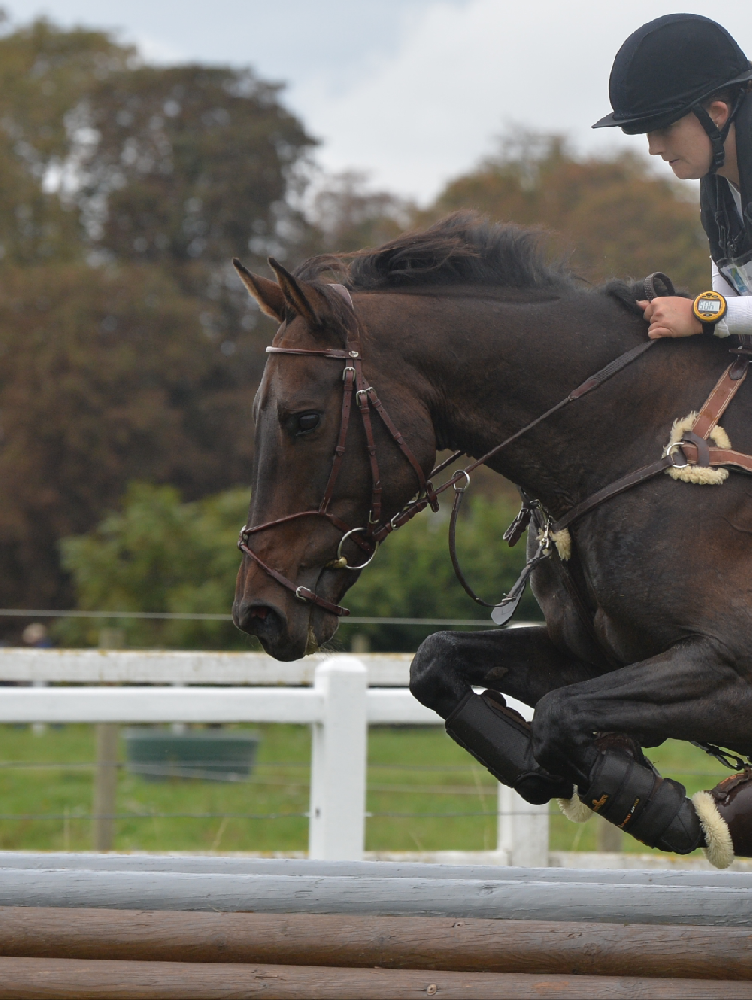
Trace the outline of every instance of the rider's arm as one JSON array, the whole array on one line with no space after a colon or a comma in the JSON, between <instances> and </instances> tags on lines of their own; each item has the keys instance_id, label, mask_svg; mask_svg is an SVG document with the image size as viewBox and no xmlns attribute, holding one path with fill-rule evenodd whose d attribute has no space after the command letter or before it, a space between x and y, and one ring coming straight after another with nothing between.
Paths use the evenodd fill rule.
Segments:
<instances>
[{"instance_id":1,"label":"rider's arm","mask_svg":"<svg viewBox=\"0 0 752 1000\"><path fill-rule=\"evenodd\" d=\"M715 263L712 264L712 288L723 295L727 300L727 315L715 325L715 336L726 337L732 334L752 334L752 296L740 296L719 271Z\"/></svg>"}]
</instances>

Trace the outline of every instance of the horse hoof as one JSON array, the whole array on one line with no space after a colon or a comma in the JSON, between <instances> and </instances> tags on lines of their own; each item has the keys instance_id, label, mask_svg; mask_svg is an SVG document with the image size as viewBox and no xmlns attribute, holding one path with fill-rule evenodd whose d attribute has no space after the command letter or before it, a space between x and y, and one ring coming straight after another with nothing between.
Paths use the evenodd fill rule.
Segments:
<instances>
[{"instance_id":1,"label":"horse hoof","mask_svg":"<svg viewBox=\"0 0 752 1000\"><path fill-rule=\"evenodd\" d=\"M736 856L752 857L752 769L747 769L742 773L729 776L711 790L698 792L692 800L701 822L706 840L706 856L715 867L724 868L729 866Z\"/></svg>"}]
</instances>

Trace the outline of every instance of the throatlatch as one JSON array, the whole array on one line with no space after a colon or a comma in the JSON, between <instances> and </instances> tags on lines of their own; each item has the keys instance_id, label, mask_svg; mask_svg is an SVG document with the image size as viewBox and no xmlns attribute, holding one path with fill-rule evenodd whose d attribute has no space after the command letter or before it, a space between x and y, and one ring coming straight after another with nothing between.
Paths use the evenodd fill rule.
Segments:
<instances>
[{"instance_id":1,"label":"throatlatch","mask_svg":"<svg viewBox=\"0 0 752 1000\"><path fill-rule=\"evenodd\" d=\"M574 792L572 782L557 775L550 774L536 762L532 752L530 724L518 713L507 706L503 696L494 691L488 690L479 696L470 690L447 719L445 725L448 735L487 768L494 777L503 784L511 787L530 803L543 804L554 798L570 798Z\"/></svg>"}]
</instances>

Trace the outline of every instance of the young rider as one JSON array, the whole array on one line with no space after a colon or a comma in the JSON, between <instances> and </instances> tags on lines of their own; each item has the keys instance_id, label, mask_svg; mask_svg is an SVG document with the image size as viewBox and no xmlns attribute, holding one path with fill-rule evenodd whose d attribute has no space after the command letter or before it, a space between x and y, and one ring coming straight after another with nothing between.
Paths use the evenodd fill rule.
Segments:
<instances>
[{"instance_id":1,"label":"young rider","mask_svg":"<svg viewBox=\"0 0 752 1000\"><path fill-rule=\"evenodd\" d=\"M694 301L678 297L660 297L642 304L651 337L683 337L711 331L722 338L731 334L752 335L752 97L751 92L752 66L734 39L721 25L701 15L670 13L641 26L624 43L614 59L609 88L613 112L597 122L592 128L619 126L627 134L647 133L649 154L662 156L679 179L701 179L701 222L709 240L712 262L712 291L703 293Z\"/></svg>"}]
</instances>

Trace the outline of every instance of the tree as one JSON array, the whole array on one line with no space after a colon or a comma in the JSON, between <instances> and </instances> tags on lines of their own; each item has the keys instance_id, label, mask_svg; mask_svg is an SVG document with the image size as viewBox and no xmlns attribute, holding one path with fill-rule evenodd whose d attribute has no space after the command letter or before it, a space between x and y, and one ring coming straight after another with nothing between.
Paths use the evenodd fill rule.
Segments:
<instances>
[{"instance_id":1,"label":"tree","mask_svg":"<svg viewBox=\"0 0 752 1000\"><path fill-rule=\"evenodd\" d=\"M540 226L553 233L553 251L568 256L573 270L596 284L614 276L639 278L657 270L665 271L677 285L697 292L708 286L709 272L707 241L700 226L699 209L689 191L674 181L655 177L646 158L625 151L609 158L575 157L562 136L525 134L520 139L503 141L499 154L486 160L475 170L450 182L421 220L432 219L459 208L475 208L500 221Z\"/></svg>"},{"instance_id":2,"label":"tree","mask_svg":"<svg viewBox=\"0 0 752 1000\"><path fill-rule=\"evenodd\" d=\"M73 574L80 609L100 610L229 614L239 559L235 543L248 506L248 489L234 490L195 503L182 503L179 492L172 487L133 482L126 492L121 512L108 515L91 533L62 540L63 565ZM125 633L128 645L203 648L219 647L247 649L252 641L227 623L207 621L112 619ZM56 625L56 637L69 645L85 645L97 642L97 622L65 618Z\"/></svg>"},{"instance_id":3,"label":"tree","mask_svg":"<svg viewBox=\"0 0 752 1000\"><path fill-rule=\"evenodd\" d=\"M327 178L316 193L309 214L312 230L309 252L352 252L367 247L376 247L393 239L410 226L416 207L412 202L387 191L369 189L368 175L358 171L346 171Z\"/></svg>"},{"instance_id":4,"label":"tree","mask_svg":"<svg viewBox=\"0 0 752 1000\"><path fill-rule=\"evenodd\" d=\"M122 71L134 57L133 49L115 44L105 33L81 29L62 31L43 18L0 37L0 260L7 265L57 262L81 257L83 251L76 208L50 190L50 183L59 188L63 181L63 164L72 166L68 116L93 86L112 72Z\"/></svg>"},{"instance_id":5,"label":"tree","mask_svg":"<svg viewBox=\"0 0 752 1000\"><path fill-rule=\"evenodd\" d=\"M91 269L82 264L49 269L29 268L6 271L0 284L0 409L2 416L0 446L0 598L6 606L57 604L63 597L56 547L57 538L91 528L107 509L116 506L129 480L137 478L176 485L192 499L247 480L251 459L252 390L259 373L256 343L250 332L238 331L235 351L229 356L205 329L203 304L182 294L170 277L156 268L139 267Z\"/></svg>"},{"instance_id":6,"label":"tree","mask_svg":"<svg viewBox=\"0 0 752 1000\"><path fill-rule=\"evenodd\" d=\"M61 29L42 19L0 37L0 354L0 603L6 606L62 606L72 597L56 551L60 537L88 530L119 501L130 479L174 484L190 500L241 483L248 478L252 451L251 406L272 327L251 302L231 268L230 257L238 254L258 266L267 252L286 257L310 227L292 205L313 140L280 100L280 87L259 81L250 70L200 66L152 67L141 65L134 51L101 32Z\"/></svg>"}]
</instances>

